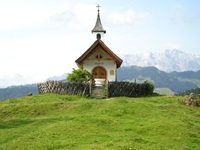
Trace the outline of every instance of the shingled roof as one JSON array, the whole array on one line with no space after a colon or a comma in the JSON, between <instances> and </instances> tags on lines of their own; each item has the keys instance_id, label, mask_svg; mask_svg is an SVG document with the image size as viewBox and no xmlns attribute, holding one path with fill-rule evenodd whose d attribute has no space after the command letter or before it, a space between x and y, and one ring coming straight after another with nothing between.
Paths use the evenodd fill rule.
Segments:
<instances>
[{"instance_id":1,"label":"shingled roof","mask_svg":"<svg viewBox=\"0 0 200 150\"><path fill-rule=\"evenodd\" d=\"M99 9L98 12L96 23L92 31L92 33L95 32L101 32L106 33L106 29L105 31L102 25L99 13Z\"/></svg>"}]
</instances>

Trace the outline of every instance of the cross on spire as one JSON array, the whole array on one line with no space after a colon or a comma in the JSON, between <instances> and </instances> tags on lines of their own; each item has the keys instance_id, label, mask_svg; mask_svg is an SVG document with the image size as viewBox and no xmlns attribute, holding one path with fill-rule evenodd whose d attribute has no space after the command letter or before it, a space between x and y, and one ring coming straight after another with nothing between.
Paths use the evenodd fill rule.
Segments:
<instances>
[{"instance_id":1,"label":"cross on spire","mask_svg":"<svg viewBox=\"0 0 200 150\"><path fill-rule=\"evenodd\" d=\"M99 8L102 7L98 4L96 7L98 8L98 13L100 11Z\"/></svg>"}]
</instances>

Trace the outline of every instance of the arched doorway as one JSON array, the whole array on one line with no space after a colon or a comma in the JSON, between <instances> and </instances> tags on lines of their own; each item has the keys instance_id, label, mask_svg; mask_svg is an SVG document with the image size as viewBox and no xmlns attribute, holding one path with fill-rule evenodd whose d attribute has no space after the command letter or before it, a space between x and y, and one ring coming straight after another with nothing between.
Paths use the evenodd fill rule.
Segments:
<instances>
[{"instance_id":1,"label":"arched doorway","mask_svg":"<svg viewBox=\"0 0 200 150\"><path fill-rule=\"evenodd\" d=\"M93 82L94 84L94 79L105 79L105 83L107 79L107 73L105 68L98 66L99 67L95 67L92 72L93 78Z\"/></svg>"}]
</instances>

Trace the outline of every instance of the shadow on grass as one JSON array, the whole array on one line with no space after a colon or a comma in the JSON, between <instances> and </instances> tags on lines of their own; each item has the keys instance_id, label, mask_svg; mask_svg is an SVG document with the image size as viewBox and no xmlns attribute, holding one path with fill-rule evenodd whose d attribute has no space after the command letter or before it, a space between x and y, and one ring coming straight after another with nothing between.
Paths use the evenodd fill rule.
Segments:
<instances>
[{"instance_id":1,"label":"shadow on grass","mask_svg":"<svg viewBox=\"0 0 200 150\"><path fill-rule=\"evenodd\" d=\"M37 119L14 119L6 121L0 120L0 129L18 128L19 127L26 125L33 124L33 123L37 125L37 126L41 126L45 124L58 122L59 121L67 121L72 120L74 119L70 117L66 117L66 115L63 119L62 117L60 118L51 118L45 119L47 118L43 119L45 118Z\"/></svg>"},{"instance_id":2,"label":"shadow on grass","mask_svg":"<svg viewBox=\"0 0 200 150\"><path fill-rule=\"evenodd\" d=\"M14 120L4 121L0 121L0 129L14 128L24 125L30 124L34 122L33 120L25 119L12 119Z\"/></svg>"}]
</instances>

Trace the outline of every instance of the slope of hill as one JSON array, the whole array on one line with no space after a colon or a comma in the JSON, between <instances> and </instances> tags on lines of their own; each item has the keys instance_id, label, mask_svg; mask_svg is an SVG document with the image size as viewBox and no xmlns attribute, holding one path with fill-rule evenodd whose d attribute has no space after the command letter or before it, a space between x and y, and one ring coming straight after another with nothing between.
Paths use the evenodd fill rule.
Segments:
<instances>
[{"instance_id":1,"label":"slope of hill","mask_svg":"<svg viewBox=\"0 0 200 150\"><path fill-rule=\"evenodd\" d=\"M17 149L102 149L186 149L199 149L200 141L200 118L199 120L200 113L199 108L193 107L188 107L181 104L183 97L157 97L135 98L130 98L120 97L107 100L102 100L82 98L77 96L73 96L50 94L32 96L4 101L0 101L0 150Z\"/></svg>"},{"instance_id":2,"label":"slope of hill","mask_svg":"<svg viewBox=\"0 0 200 150\"><path fill-rule=\"evenodd\" d=\"M181 92L194 88L196 88L200 82L200 71L196 72L189 72L179 73L177 72L167 73L163 71L161 71L154 67L144 67L133 66L129 67L122 67L117 70L117 71L118 80L130 80L134 81L136 78L137 82L141 80L143 81L146 80L150 80L154 82L156 88L168 88L172 90L173 92L177 93Z\"/></svg>"},{"instance_id":3,"label":"slope of hill","mask_svg":"<svg viewBox=\"0 0 200 150\"><path fill-rule=\"evenodd\" d=\"M153 66L159 69L160 70L168 72L176 71L180 72L187 71L196 71L200 70L200 55L193 55L185 53L179 50L173 49L175 50L166 50L162 53L154 52L150 52L142 54L123 54L119 55L123 60L124 61L122 65L125 66L131 66L133 65L145 67L149 66Z\"/></svg>"}]
</instances>

